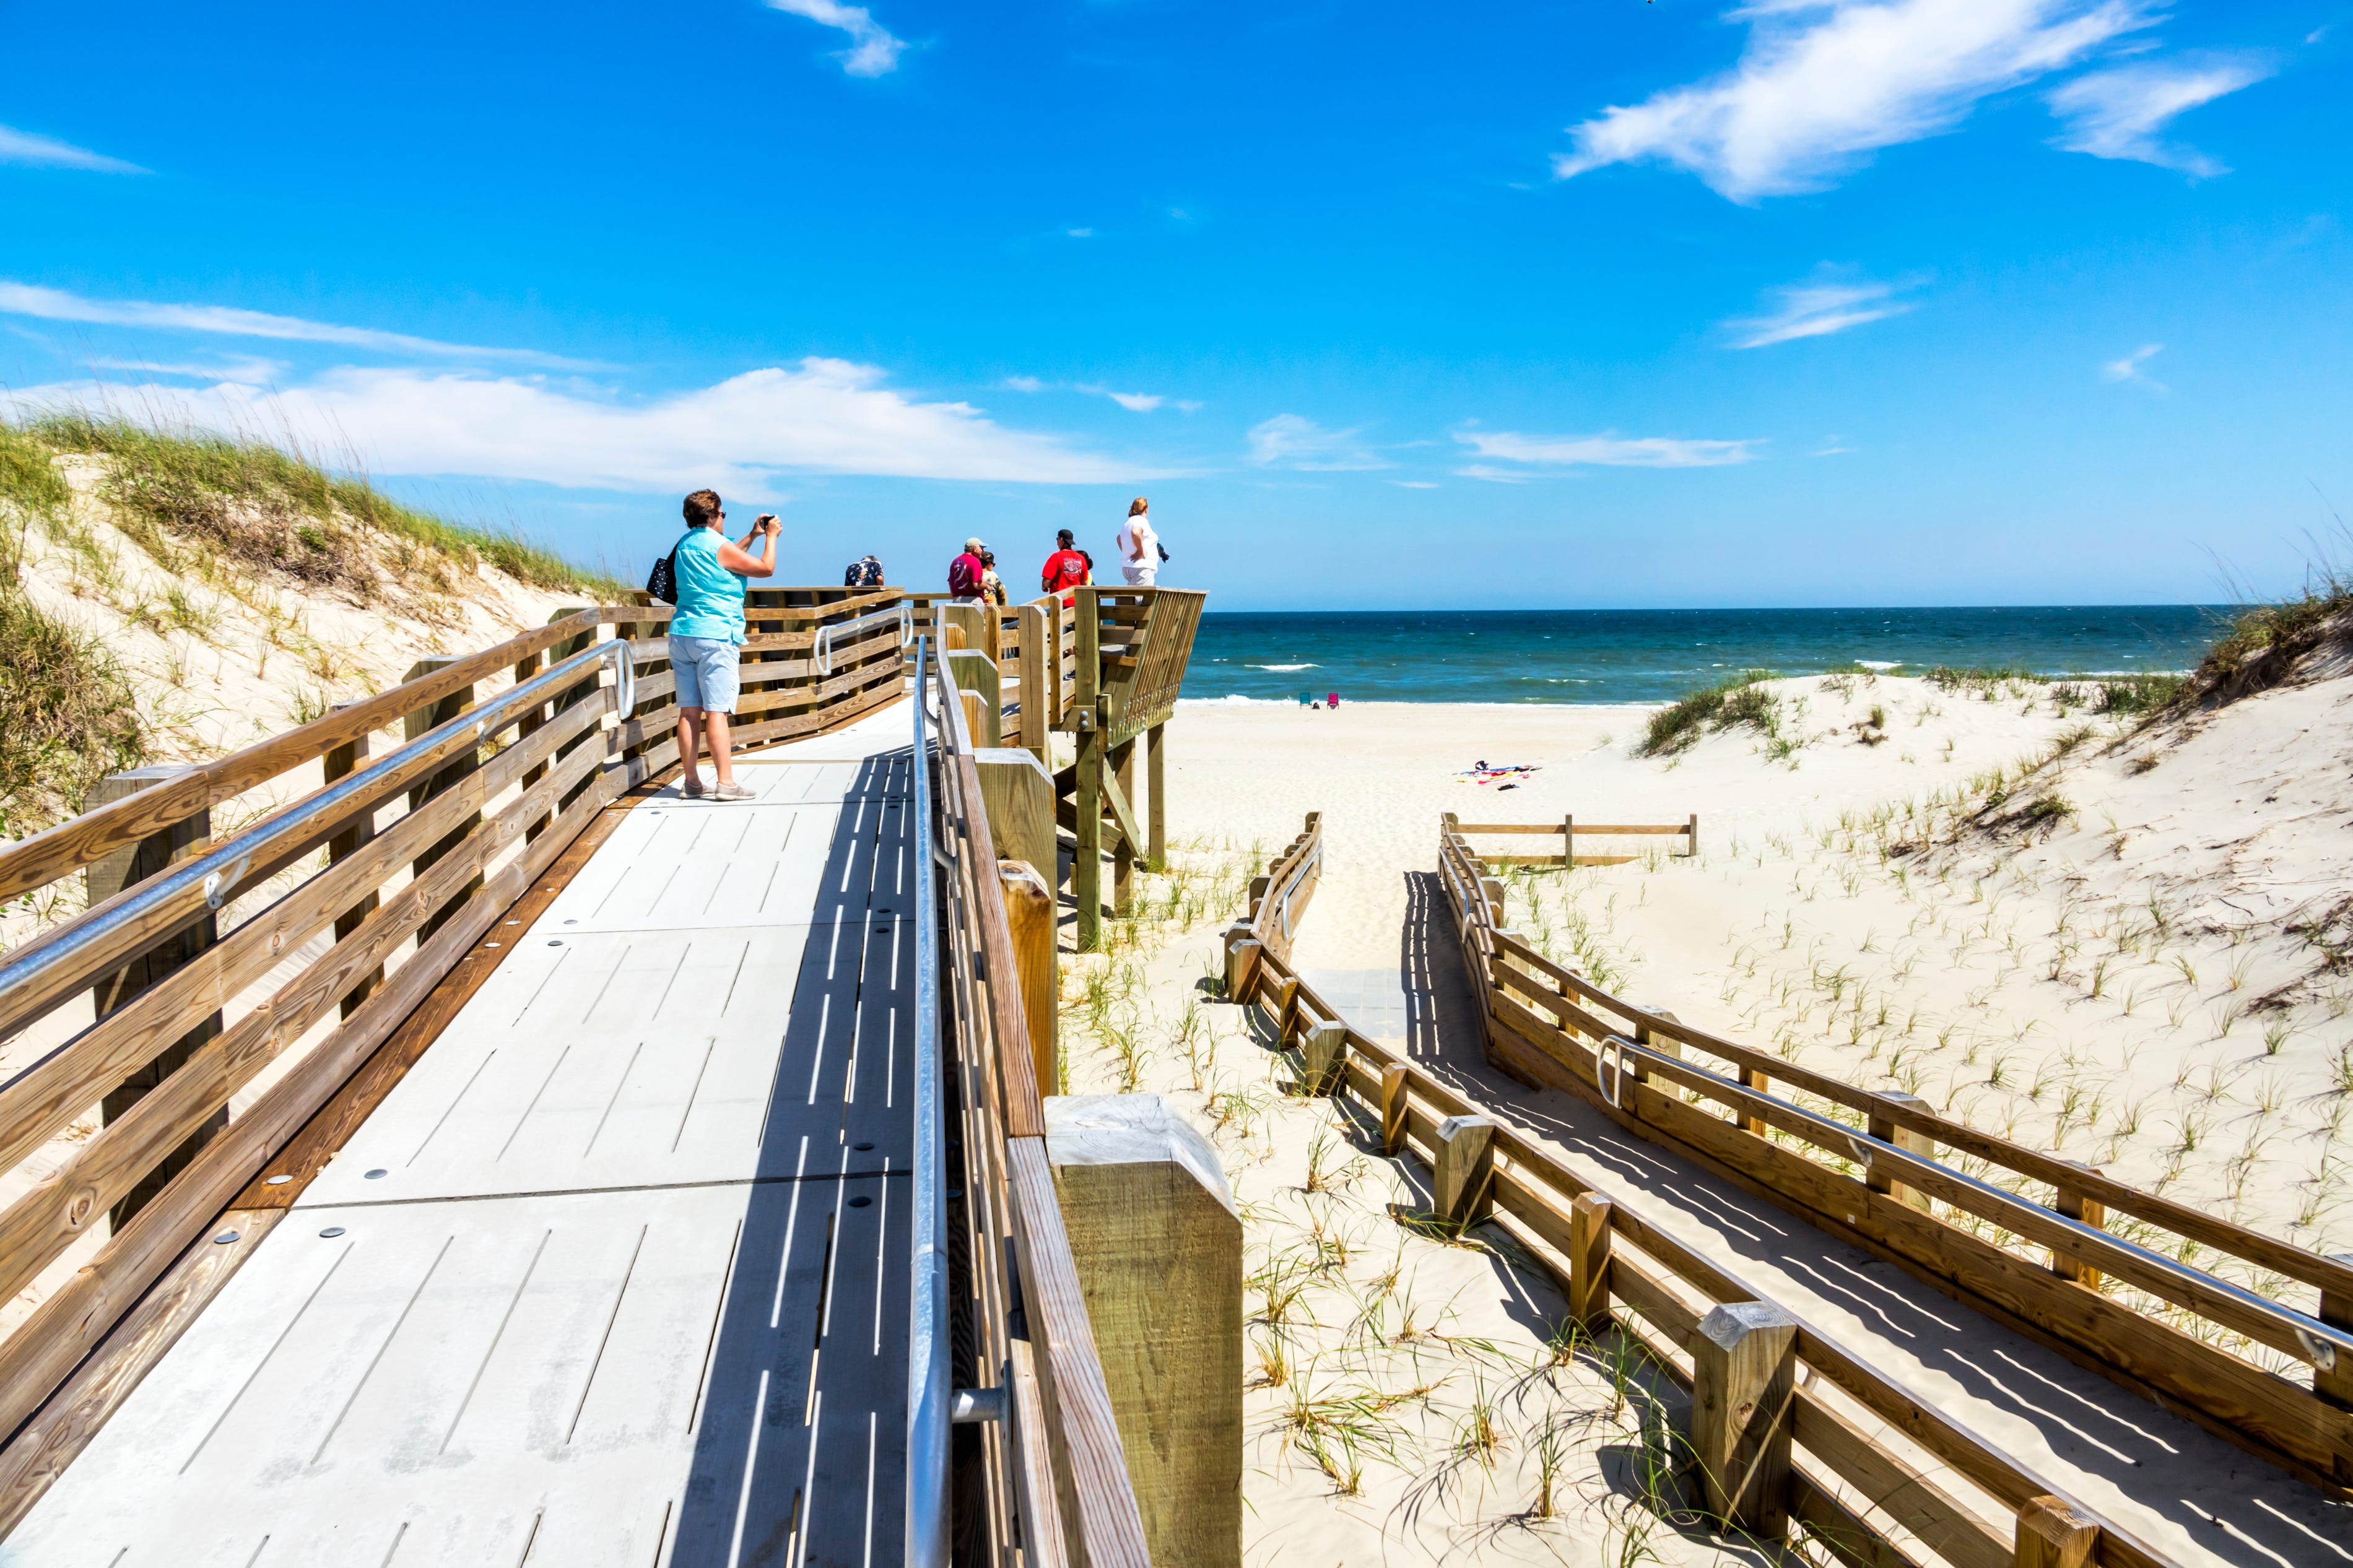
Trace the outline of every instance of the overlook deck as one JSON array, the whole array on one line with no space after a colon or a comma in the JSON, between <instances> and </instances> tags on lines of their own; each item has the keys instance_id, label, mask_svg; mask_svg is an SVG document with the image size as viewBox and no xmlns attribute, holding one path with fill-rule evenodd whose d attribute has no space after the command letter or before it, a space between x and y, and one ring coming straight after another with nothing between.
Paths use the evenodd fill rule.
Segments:
<instances>
[{"instance_id":1,"label":"overlook deck","mask_svg":"<svg viewBox=\"0 0 2353 1568\"><path fill-rule=\"evenodd\" d=\"M495 972L8 1540L12 1564L214 1564L898 1563L903 1556L914 949L910 714L897 703L844 731L738 761L755 803L684 802L671 786L634 807L535 922L496 926L477 948L509 947Z\"/></svg>"}]
</instances>

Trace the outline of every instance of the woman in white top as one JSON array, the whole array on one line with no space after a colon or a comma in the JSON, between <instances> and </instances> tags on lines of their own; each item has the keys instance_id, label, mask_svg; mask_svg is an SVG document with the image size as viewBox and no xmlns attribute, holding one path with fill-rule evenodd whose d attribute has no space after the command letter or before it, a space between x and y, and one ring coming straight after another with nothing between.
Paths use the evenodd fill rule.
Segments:
<instances>
[{"instance_id":1,"label":"woman in white top","mask_svg":"<svg viewBox=\"0 0 2353 1568\"><path fill-rule=\"evenodd\" d=\"M1147 498L1138 497L1133 501L1125 522L1115 537L1115 544L1121 555L1125 583L1130 585L1153 586L1161 557L1157 537L1149 521Z\"/></svg>"}]
</instances>

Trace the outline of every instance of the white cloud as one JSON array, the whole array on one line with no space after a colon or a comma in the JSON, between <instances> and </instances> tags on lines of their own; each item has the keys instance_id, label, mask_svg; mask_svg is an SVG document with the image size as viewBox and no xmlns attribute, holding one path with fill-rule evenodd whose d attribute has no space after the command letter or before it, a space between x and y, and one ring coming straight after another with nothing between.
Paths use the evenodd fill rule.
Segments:
<instances>
[{"instance_id":1,"label":"white cloud","mask_svg":"<svg viewBox=\"0 0 2353 1568\"><path fill-rule=\"evenodd\" d=\"M2111 383L2136 382L2159 391L2168 390L2163 384L2147 375L2144 368L2147 362L2161 352L2163 344L2153 343L2145 345L2118 360L2103 363L2102 378Z\"/></svg>"},{"instance_id":2,"label":"white cloud","mask_svg":"<svg viewBox=\"0 0 2353 1568\"><path fill-rule=\"evenodd\" d=\"M1006 389L1027 394L1038 394L1047 389L1048 384L1034 376L1025 375L1012 375L1006 378L1000 384Z\"/></svg>"},{"instance_id":3,"label":"white cloud","mask_svg":"<svg viewBox=\"0 0 2353 1568\"><path fill-rule=\"evenodd\" d=\"M1068 237L1075 238L1090 238L1093 237L1095 231L1091 227L1075 227L1065 230Z\"/></svg>"},{"instance_id":4,"label":"white cloud","mask_svg":"<svg viewBox=\"0 0 2353 1568\"><path fill-rule=\"evenodd\" d=\"M1635 107L1615 107L1571 129L1577 150L1555 158L1556 177L1567 178L1605 165L1656 157L1688 170L1734 201L1823 187L1875 150L1949 131L1980 99L2076 62L2096 46L2153 19L2140 0L1761 0L1731 15L1753 25L1744 55L1736 68L1711 80L1660 92Z\"/></svg>"},{"instance_id":5,"label":"white cloud","mask_svg":"<svg viewBox=\"0 0 2353 1568\"><path fill-rule=\"evenodd\" d=\"M1399 488L1417 489L1433 489L1440 488L1435 481L1394 479L1388 482Z\"/></svg>"},{"instance_id":6,"label":"white cloud","mask_svg":"<svg viewBox=\"0 0 2353 1568\"><path fill-rule=\"evenodd\" d=\"M2269 64L2241 58L2198 66L2151 63L2129 65L2082 76L2057 88L2046 100L2066 125L2053 144L2097 157L2139 161L2209 178L2228 172L2223 165L2191 148L2161 142L2158 133L2178 115L2271 76Z\"/></svg>"},{"instance_id":7,"label":"white cloud","mask_svg":"<svg viewBox=\"0 0 2353 1568\"><path fill-rule=\"evenodd\" d=\"M52 138L0 125L0 163L67 168L92 172L120 174L147 174L141 166L99 153Z\"/></svg>"},{"instance_id":8,"label":"white cloud","mask_svg":"<svg viewBox=\"0 0 2353 1568\"><path fill-rule=\"evenodd\" d=\"M709 387L643 401L618 401L579 381L403 368L343 368L276 394L230 382L197 393L159 384L48 386L5 395L22 407L77 403L134 407L230 430L281 432L320 450L352 453L373 472L409 475L466 475L635 491L683 489L707 484L758 494L778 475L792 472L1045 483L1127 483L1167 472L1073 449L1054 436L1006 429L965 402L922 402L885 386L879 367L811 356L793 367L754 370Z\"/></svg>"},{"instance_id":9,"label":"white cloud","mask_svg":"<svg viewBox=\"0 0 2353 1568\"><path fill-rule=\"evenodd\" d=\"M1656 437L1625 438L1609 432L1588 436L1543 436L1468 429L1456 432L1455 440L1470 447L1478 458L1542 468L1563 468L1583 466L1680 468L1737 465L1755 459L1757 439L1726 440ZM1493 479L1520 479L1530 476L1527 471L1500 469L1476 463L1459 471L1469 477Z\"/></svg>"},{"instance_id":10,"label":"white cloud","mask_svg":"<svg viewBox=\"0 0 2353 1568\"><path fill-rule=\"evenodd\" d=\"M1869 281L1843 282L1822 280L1811 283L1786 286L1771 291L1779 306L1767 316L1725 322L1738 332L1734 347L1751 349L1804 338L1829 335L1910 310L1912 303L1896 300L1897 286Z\"/></svg>"},{"instance_id":11,"label":"white cloud","mask_svg":"<svg viewBox=\"0 0 2353 1568\"><path fill-rule=\"evenodd\" d=\"M876 77L892 71L907 45L874 21L867 7L839 4L837 0L765 0L771 7L848 33L851 47L836 54L848 76Z\"/></svg>"},{"instance_id":12,"label":"white cloud","mask_svg":"<svg viewBox=\"0 0 2353 1568\"><path fill-rule=\"evenodd\" d=\"M1079 384L1074 390L1090 395L1106 397L1131 412L1148 413L1166 405L1188 413L1196 411L1203 405L1197 400L1172 399L1164 395L1116 391L1103 384Z\"/></svg>"},{"instance_id":13,"label":"white cloud","mask_svg":"<svg viewBox=\"0 0 2353 1568\"><path fill-rule=\"evenodd\" d=\"M285 362L254 356L239 356L221 362L209 363L97 357L89 362L92 368L137 371L215 383L228 381L255 386L273 380L289 368Z\"/></svg>"},{"instance_id":14,"label":"white cloud","mask_svg":"<svg viewBox=\"0 0 2353 1568\"><path fill-rule=\"evenodd\" d=\"M142 327L239 337L330 343L436 357L512 361L560 368L594 368L584 363L533 351L461 345L372 329L344 326L228 307L141 301L92 300L57 289L0 280L0 313L85 323Z\"/></svg>"},{"instance_id":15,"label":"white cloud","mask_svg":"<svg viewBox=\"0 0 2353 1568\"><path fill-rule=\"evenodd\" d=\"M1336 471L1377 468L1388 466L1356 442L1356 430L1327 430L1304 416L1285 413L1270 417L1251 428L1247 435L1249 460L1257 465L1314 471Z\"/></svg>"}]
</instances>

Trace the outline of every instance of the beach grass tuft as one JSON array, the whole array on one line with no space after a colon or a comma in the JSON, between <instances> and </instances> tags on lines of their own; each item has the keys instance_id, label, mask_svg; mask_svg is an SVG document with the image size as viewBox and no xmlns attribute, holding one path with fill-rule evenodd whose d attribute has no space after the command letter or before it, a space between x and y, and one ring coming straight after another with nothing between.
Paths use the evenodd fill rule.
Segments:
<instances>
[{"instance_id":1,"label":"beach grass tuft","mask_svg":"<svg viewBox=\"0 0 2353 1568\"><path fill-rule=\"evenodd\" d=\"M1749 668L1710 687L1690 694L1650 717L1638 753L1646 756L1671 755L1687 749L1706 734L1746 725L1769 737L1778 731L1778 702L1761 684L1774 678L1772 670Z\"/></svg>"}]
</instances>

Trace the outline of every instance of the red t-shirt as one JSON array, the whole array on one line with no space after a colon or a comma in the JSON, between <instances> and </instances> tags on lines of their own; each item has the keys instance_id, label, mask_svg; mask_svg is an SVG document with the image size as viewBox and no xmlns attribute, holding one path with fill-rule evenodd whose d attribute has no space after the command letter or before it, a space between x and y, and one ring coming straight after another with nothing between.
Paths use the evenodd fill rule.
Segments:
<instances>
[{"instance_id":1,"label":"red t-shirt","mask_svg":"<svg viewBox=\"0 0 2353 1568\"><path fill-rule=\"evenodd\" d=\"M1075 549L1057 551L1046 560L1041 572L1042 591L1053 593L1085 584L1091 570L1091 562L1085 553Z\"/></svg>"}]
</instances>

